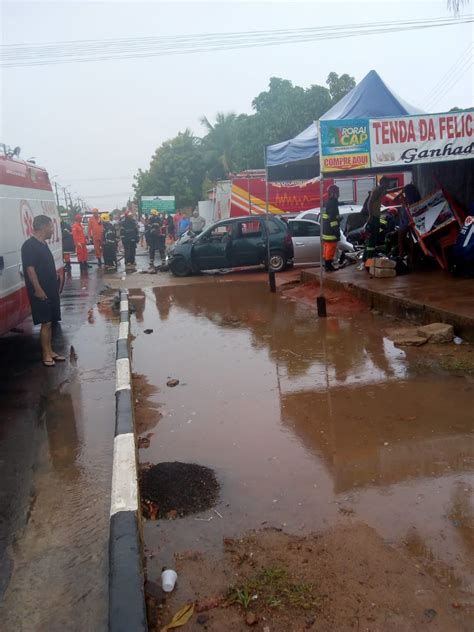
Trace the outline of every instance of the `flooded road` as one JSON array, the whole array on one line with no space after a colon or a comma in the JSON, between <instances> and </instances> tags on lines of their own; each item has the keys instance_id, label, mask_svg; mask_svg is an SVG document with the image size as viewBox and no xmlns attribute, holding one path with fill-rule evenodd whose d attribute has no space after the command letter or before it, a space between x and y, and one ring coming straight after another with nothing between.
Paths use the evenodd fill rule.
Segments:
<instances>
[{"instance_id":1,"label":"flooded road","mask_svg":"<svg viewBox=\"0 0 474 632\"><path fill-rule=\"evenodd\" d=\"M38 334L30 335L31 325L24 324L25 335L16 335L0 340L1 367L0 478L2 482L0 537L1 589L0 596L0 628L6 632L37 632L101 630L107 628L108 540L112 452L114 431L115 343L118 325L107 302L96 306L98 293L103 286L102 277L94 271L87 277L67 279L62 298L62 323L55 333L55 348L68 357L67 363L48 369L41 367ZM77 357L69 358L72 344Z\"/></svg>"},{"instance_id":2,"label":"flooded road","mask_svg":"<svg viewBox=\"0 0 474 632\"><path fill-rule=\"evenodd\" d=\"M274 526L299 536L339 525L364 523L404 553L443 586L456 586L473 594L474 542L474 440L473 425L474 383L472 377L417 370L416 355L423 350L405 352L394 347L382 332L391 323L363 309L319 322L310 307L280 294L270 295L264 284L236 282L183 287L131 290L130 298L138 310L132 323L135 384L143 432L153 432L150 448L140 450L140 462L186 461L214 468L221 485L221 499L216 507L222 519L212 510L196 517L214 519L200 522L194 516L172 521L144 522L145 543L153 555L148 561L149 576L158 576L163 565L171 565L178 552L195 549L218 556L222 550L222 538L240 538L251 529ZM175 389L165 386L169 377L181 380Z\"/></svg>"}]
</instances>

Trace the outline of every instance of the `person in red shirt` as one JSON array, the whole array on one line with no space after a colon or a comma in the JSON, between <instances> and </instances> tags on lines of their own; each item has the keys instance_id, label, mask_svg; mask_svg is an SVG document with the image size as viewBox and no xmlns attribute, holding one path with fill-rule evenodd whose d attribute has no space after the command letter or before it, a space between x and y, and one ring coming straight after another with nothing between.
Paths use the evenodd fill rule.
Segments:
<instances>
[{"instance_id":1,"label":"person in red shirt","mask_svg":"<svg viewBox=\"0 0 474 632\"><path fill-rule=\"evenodd\" d=\"M102 265L102 253L103 233L104 231L102 223L100 219L99 212L98 208L94 208L92 212L93 212L93 216L89 219L88 228L88 237L92 240L94 247L94 251L98 261L98 266L101 267Z\"/></svg>"},{"instance_id":2,"label":"person in red shirt","mask_svg":"<svg viewBox=\"0 0 474 632\"><path fill-rule=\"evenodd\" d=\"M87 261L88 257L86 237L84 231L81 221L82 219L82 215L78 214L75 218L72 228L72 234L76 251L78 261L80 265L80 270L87 270L88 266Z\"/></svg>"}]
</instances>

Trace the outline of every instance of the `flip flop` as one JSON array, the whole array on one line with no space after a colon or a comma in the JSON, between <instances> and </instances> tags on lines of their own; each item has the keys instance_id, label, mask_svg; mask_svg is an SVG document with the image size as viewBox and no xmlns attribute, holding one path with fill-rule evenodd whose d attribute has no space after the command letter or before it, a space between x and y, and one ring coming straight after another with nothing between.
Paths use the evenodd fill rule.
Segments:
<instances>
[{"instance_id":1,"label":"flip flop","mask_svg":"<svg viewBox=\"0 0 474 632\"><path fill-rule=\"evenodd\" d=\"M55 355L52 356L53 360L53 361L58 362L65 362L66 358L60 355L55 354Z\"/></svg>"},{"instance_id":2,"label":"flip flop","mask_svg":"<svg viewBox=\"0 0 474 632\"><path fill-rule=\"evenodd\" d=\"M46 361L42 360L42 364L46 367L54 367L55 365L55 361L53 360L48 360Z\"/></svg>"}]
</instances>

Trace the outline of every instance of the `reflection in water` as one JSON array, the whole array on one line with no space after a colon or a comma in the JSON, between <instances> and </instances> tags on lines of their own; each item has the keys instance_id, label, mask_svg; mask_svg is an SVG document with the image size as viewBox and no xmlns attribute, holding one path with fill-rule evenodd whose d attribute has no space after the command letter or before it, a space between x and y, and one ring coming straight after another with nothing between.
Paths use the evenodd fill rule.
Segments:
<instances>
[{"instance_id":1,"label":"reflection in water","mask_svg":"<svg viewBox=\"0 0 474 632\"><path fill-rule=\"evenodd\" d=\"M325 387L326 368L332 385L389 379L393 376L400 377L404 370L403 361L403 352L396 350L389 341L381 342L381 336L368 326L371 320L329 318L319 322L307 306L290 300L283 302L277 297L268 297L266 286L255 283L241 286L235 282L231 287L214 285L194 287L183 286L154 288L155 299L161 320L167 320L172 304L185 309L195 316L207 318L221 328L232 329L248 329L252 335L252 343L257 349L268 348L271 357L279 369L280 378L290 381L296 377L301 388L300 378L310 373L310 384L312 388Z\"/></svg>"},{"instance_id":2,"label":"reflection in water","mask_svg":"<svg viewBox=\"0 0 474 632\"><path fill-rule=\"evenodd\" d=\"M72 481L79 477L80 471L77 462L80 447L73 401L80 402L80 383L73 384L74 394L71 387L67 391L60 388L49 393L45 405L44 417L48 440L50 461L54 469L61 477Z\"/></svg>"},{"instance_id":3,"label":"reflection in water","mask_svg":"<svg viewBox=\"0 0 474 632\"><path fill-rule=\"evenodd\" d=\"M416 477L437 476L456 471L468 471L472 468L466 457L474 452L474 439L470 433L467 411L472 402L472 396L467 392L454 411L449 410L445 391L434 391L432 382L419 379L415 385L404 382L393 382L389 385L375 384L369 388L331 389L331 411L328 406L326 394L318 391L281 394L281 420L300 437L303 444L323 458L334 479L336 493L341 493L357 487L390 485ZM450 414L450 423L445 422Z\"/></svg>"},{"instance_id":4,"label":"reflection in water","mask_svg":"<svg viewBox=\"0 0 474 632\"><path fill-rule=\"evenodd\" d=\"M129 294L129 298L130 304L138 322L143 322L143 316L145 308L145 293L143 289L136 289Z\"/></svg>"}]
</instances>

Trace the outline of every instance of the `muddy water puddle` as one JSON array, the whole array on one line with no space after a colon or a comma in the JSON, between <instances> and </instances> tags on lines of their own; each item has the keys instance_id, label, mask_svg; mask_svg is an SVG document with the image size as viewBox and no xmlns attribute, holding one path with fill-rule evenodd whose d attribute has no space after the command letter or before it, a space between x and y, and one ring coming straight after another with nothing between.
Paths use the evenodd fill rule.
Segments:
<instances>
[{"instance_id":1,"label":"muddy water puddle","mask_svg":"<svg viewBox=\"0 0 474 632\"><path fill-rule=\"evenodd\" d=\"M131 300L139 307L133 325L133 371L151 407L147 431L152 431L150 447L140 450L140 462L185 461L214 468L222 488L217 509L174 521L146 521L144 529L149 573L156 577L164 564L173 565L175 555L190 549L216 555L221 553L223 538L241 537L251 529L276 527L297 536L356 523L366 523L386 541L400 548L444 585L473 590L474 542L473 476L474 442L472 419L474 392L472 380L454 375L414 371L414 356L396 348L382 333L389 322L362 309L318 322L312 307L279 294L271 296L264 285L231 283L217 287L204 285L131 291ZM175 388L165 386L169 377L181 380ZM148 416L141 402L141 420Z\"/></svg>"}]
</instances>

